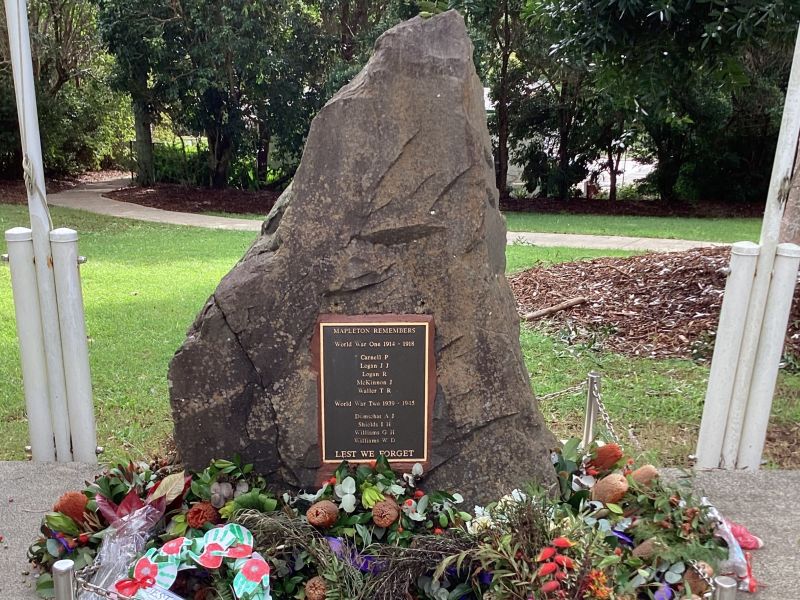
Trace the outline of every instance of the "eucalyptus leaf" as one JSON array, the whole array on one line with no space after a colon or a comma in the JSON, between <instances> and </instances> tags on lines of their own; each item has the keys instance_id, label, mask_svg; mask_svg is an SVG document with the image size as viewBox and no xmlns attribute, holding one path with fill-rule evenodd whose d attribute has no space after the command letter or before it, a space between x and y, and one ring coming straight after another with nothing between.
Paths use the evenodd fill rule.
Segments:
<instances>
[{"instance_id":1,"label":"eucalyptus leaf","mask_svg":"<svg viewBox=\"0 0 800 600\"><path fill-rule=\"evenodd\" d=\"M348 476L342 481L341 486L342 491L346 494L354 494L356 491L356 482L352 477Z\"/></svg>"},{"instance_id":2,"label":"eucalyptus leaf","mask_svg":"<svg viewBox=\"0 0 800 600\"><path fill-rule=\"evenodd\" d=\"M664 576L666 582L670 584L676 584L680 582L682 578L682 576L678 574L671 571L667 571Z\"/></svg>"},{"instance_id":3,"label":"eucalyptus leaf","mask_svg":"<svg viewBox=\"0 0 800 600\"><path fill-rule=\"evenodd\" d=\"M348 513L354 512L356 505L356 497L352 493L348 493L343 496L341 502L341 508Z\"/></svg>"}]
</instances>

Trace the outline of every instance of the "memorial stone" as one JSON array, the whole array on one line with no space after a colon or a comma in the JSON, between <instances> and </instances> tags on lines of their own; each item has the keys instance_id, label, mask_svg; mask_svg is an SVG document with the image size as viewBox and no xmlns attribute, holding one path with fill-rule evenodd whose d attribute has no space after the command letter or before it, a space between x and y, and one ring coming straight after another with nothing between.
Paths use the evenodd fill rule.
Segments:
<instances>
[{"instance_id":1,"label":"memorial stone","mask_svg":"<svg viewBox=\"0 0 800 600\"><path fill-rule=\"evenodd\" d=\"M209 298L172 362L169 374L176 442L187 466L201 469L211 458L240 455L277 487L314 488L320 475L341 459L371 460L372 453L384 453L400 465L426 463L426 489L460 490L468 503L489 501L532 479L548 485L555 479L549 453L555 443L536 406L519 346L519 323L514 300L504 275L506 230L499 208L482 88L472 62L472 47L461 15L452 11L426 19L415 17L380 36L371 59L358 76L331 99L313 121L299 170L263 225L261 235Z\"/></svg>"}]
</instances>

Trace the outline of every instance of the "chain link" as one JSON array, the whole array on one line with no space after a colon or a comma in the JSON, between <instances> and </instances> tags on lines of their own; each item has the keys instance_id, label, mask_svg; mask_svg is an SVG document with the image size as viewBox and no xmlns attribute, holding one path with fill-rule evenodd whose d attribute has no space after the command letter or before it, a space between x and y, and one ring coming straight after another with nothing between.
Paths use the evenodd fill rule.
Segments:
<instances>
[{"instance_id":1,"label":"chain link","mask_svg":"<svg viewBox=\"0 0 800 600\"><path fill-rule=\"evenodd\" d=\"M584 381L580 383L568 388L558 391L543 395L537 396L537 401L544 401L553 399L558 398L564 396L571 395L581 391L588 384Z\"/></svg>"},{"instance_id":2,"label":"chain link","mask_svg":"<svg viewBox=\"0 0 800 600\"><path fill-rule=\"evenodd\" d=\"M599 384L597 379L593 379L591 384L592 386L592 392L599 412L609 436L614 443L620 444L620 440L615 431L609 414L607 411L603 402Z\"/></svg>"},{"instance_id":3,"label":"chain link","mask_svg":"<svg viewBox=\"0 0 800 600\"><path fill-rule=\"evenodd\" d=\"M694 570L709 587L710 591L703 596L709 598L710 598L716 588L716 585L712 577L708 575L707 571L703 568L697 560L691 560L690 565Z\"/></svg>"},{"instance_id":4,"label":"chain link","mask_svg":"<svg viewBox=\"0 0 800 600\"><path fill-rule=\"evenodd\" d=\"M89 579L100 569L100 563L96 561L91 565L89 565L75 572L75 587L76 597L79 592L89 592L99 597L109 600L135 600L135 598L105 589L90 582Z\"/></svg>"}]
</instances>

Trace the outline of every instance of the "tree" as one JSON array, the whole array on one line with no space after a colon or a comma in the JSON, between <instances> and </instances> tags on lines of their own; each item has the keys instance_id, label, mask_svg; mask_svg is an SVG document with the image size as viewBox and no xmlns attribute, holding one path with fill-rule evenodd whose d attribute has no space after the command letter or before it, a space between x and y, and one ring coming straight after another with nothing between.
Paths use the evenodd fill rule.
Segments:
<instances>
[{"instance_id":1,"label":"tree","mask_svg":"<svg viewBox=\"0 0 800 600\"><path fill-rule=\"evenodd\" d=\"M633 0L622 2L611 0L593 0L577 4L561 0L528 0L527 10L534 14L546 14L551 28L557 39L552 51L557 56L577 58L594 71L607 73L606 79L613 77L625 84L617 87L616 104L637 115L636 119L647 134L658 160L656 180L662 199L674 199L675 187L684 164L691 153L692 140L705 107L696 90L731 93L743 83L739 58L742 47L794 30L800 11L798 3L740 0L727 2L723 8L712 2L661 3L650 0Z\"/></svg>"}]
</instances>

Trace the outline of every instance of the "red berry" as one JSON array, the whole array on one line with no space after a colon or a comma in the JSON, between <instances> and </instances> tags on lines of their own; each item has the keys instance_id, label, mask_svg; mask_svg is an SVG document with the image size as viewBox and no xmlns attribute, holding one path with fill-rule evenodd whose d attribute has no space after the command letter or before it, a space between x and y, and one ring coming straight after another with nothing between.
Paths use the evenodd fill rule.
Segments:
<instances>
[{"instance_id":1,"label":"red berry","mask_svg":"<svg viewBox=\"0 0 800 600\"><path fill-rule=\"evenodd\" d=\"M418 499L422 498L425 494L426 493L422 490L418 489L416 491L415 489L414 496L417 500Z\"/></svg>"},{"instance_id":2,"label":"red berry","mask_svg":"<svg viewBox=\"0 0 800 600\"><path fill-rule=\"evenodd\" d=\"M551 542L554 547L562 549L572 547L573 543L565 537L557 537Z\"/></svg>"},{"instance_id":3,"label":"red berry","mask_svg":"<svg viewBox=\"0 0 800 600\"><path fill-rule=\"evenodd\" d=\"M620 556L622 555L622 549L618 547L616 549L615 547L614 553L615 555Z\"/></svg>"},{"instance_id":4,"label":"red berry","mask_svg":"<svg viewBox=\"0 0 800 600\"><path fill-rule=\"evenodd\" d=\"M413 506L414 502L412 499L407 499L408 500L405 500L404 504L409 507Z\"/></svg>"},{"instance_id":5,"label":"red berry","mask_svg":"<svg viewBox=\"0 0 800 600\"><path fill-rule=\"evenodd\" d=\"M336 477L334 476L328 480L328 483L331 485L336 485L337 481Z\"/></svg>"},{"instance_id":6,"label":"red berry","mask_svg":"<svg viewBox=\"0 0 800 600\"><path fill-rule=\"evenodd\" d=\"M442 535L444 532L442 528L441 528L438 527L433 530L434 535Z\"/></svg>"}]
</instances>

